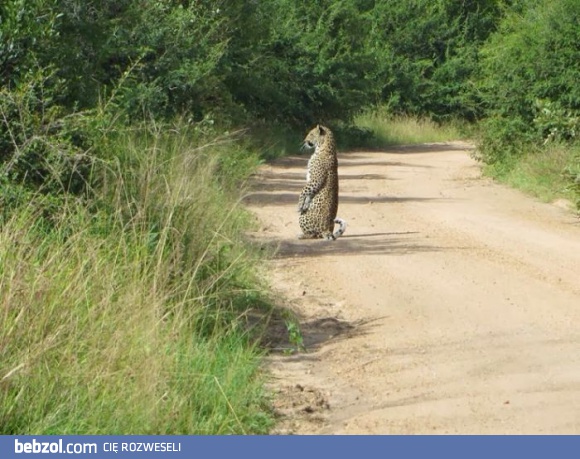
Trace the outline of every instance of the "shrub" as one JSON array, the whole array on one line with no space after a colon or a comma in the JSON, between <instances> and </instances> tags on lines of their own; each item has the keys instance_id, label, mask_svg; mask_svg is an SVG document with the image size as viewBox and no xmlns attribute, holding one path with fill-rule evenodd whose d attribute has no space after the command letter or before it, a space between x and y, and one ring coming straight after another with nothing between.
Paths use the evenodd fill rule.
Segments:
<instances>
[{"instance_id":1,"label":"shrub","mask_svg":"<svg viewBox=\"0 0 580 459\"><path fill-rule=\"evenodd\" d=\"M575 140L580 102L580 91L577 82L580 78L580 70L577 63L580 59L580 29L577 24L580 13L580 3L574 0L557 0L552 2L534 1L507 14L499 29L482 48L480 91L487 115L491 120L483 125L484 133L483 158L491 163L501 160L502 154L496 153L503 148L506 154L517 154L518 148L513 148L523 139L538 145L547 140Z\"/></svg>"},{"instance_id":2,"label":"shrub","mask_svg":"<svg viewBox=\"0 0 580 459\"><path fill-rule=\"evenodd\" d=\"M502 13L499 2L492 0L461 2L450 0L421 0L404 2L389 0L382 2L377 2L373 12L373 24L372 35L380 69L382 98L391 113L400 114L428 115L440 120L459 118L472 121L482 114L478 95L473 83L477 76L478 48L496 28L498 20Z\"/></svg>"},{"instance_id":3,"label":"shrub","mask_svg":"<svg viewBox=\"0 0 580 459\"><path fill-rule=\"evenodd\" d=\"M26 76L16 89L0 88L0 149L3 153L0 158L0 170L3 180L22 185L30 189L39 190L46 194L80 193L84 188L90 166L90 159L86 152L91 146L90 133L87 127L87 118L80 113L74 114L67 114L66 110L55 101L53 96L63 82L59 82L54 72L39 71Z\"/></svg>"},{"instance_id":4,"label":"shrub","mask_svg":"<svg viewBox=\"0 0 580 459\"><path fill-rule=\"evenodd\" d=\"M561 104L543 100L536 101L536 115L533 121L534 126L545 143L551 142L574 141L580 139L580 110L563 109Z\"/></svg>"}]
</instances>

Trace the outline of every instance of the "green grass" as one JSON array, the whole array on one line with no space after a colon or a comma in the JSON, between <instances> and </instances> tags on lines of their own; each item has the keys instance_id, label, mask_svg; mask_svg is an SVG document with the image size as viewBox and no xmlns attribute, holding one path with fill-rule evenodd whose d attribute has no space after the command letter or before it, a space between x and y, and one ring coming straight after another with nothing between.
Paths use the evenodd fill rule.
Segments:
<instances>
[{"instance_id":1,"label":"green grass","mask_svg":"<svg viewBox=\"0 0 580 459\"><path fill-rule=\"evenodd\" d=\"M266 433L272 422L259 368L261 353L243 320L247 309L262 303L262 289L255 273L258 261L241 238L251 221L237 203L241 178L259 162L238 143L226 138L203 142L185 128L164 131L123 132L109 143L111 159L98 166L99 192L89 204L72 198L48 219L42 212L44 197L36 196L6 219L0 229L0 434L235 434Z\"/></svg>"},{"instance_id":2,"label":"green grass","mask_svg":"<svg viewBox=\"0 0 580 459\"><path fill-rule=\"evenodd\" d=\"M461 139L464 135L458 126L451 124L438 124L426 118L420 118L412 116L394 115L389 114L383 110L380 109L372 111L366 112L358 116L355 120L355 125L360 128L371 131L372 135L368 140L369 146L378 148L388 146L409 144L430 143L444 142Z\"/></svg>"},{"instance_id":3,"label":"green grass","mask_svg":"<svg viewBox=\"0 0 580 459\"><path fill-rule=\"evenodd\" d=\"M572 174L580 177L580 150L576 147L554 144L538 149L531 150L519 157L511 160L509 164L500 164L485 167L486 173L499 181L533 196L545 202L552 202L558 199L566 199L575 204L580 198L580 190L574 187Z\"/></svg>"}]
</instances>

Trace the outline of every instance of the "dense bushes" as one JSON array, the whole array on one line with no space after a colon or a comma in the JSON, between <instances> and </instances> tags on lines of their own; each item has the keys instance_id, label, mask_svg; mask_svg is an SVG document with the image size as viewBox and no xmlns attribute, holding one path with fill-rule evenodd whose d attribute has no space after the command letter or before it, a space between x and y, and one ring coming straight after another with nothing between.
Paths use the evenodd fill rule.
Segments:
<instances>
[{"instance_id":1,"label":"dense bushes","mask_svg":"<svg viewBox=\"0 0 580 459\"><path fill-rule=\"evenodd\" d=\"M534 1L520 12L509 12L501 24L500 28L481 49L481 75L479 87L484 106L486 119L483 124L484 140L482 144L483 159L490 163L504 161L524 144L535 145L555 141L576 141L580 125L580 89L577 83L580 78L580 3L573 0L557 0L548 2Z\"/></svg>"},{"instance_id":2,"label":"dense bushes","mask_svg":"<svg viewBox=\"0 0 580 459\"><path fill-rule=\"evenodd\" d=\"M156 2L56 0L9 0L0 4L0 83L11 92L26 84L38 84L37 72L52 76L42 83L44 105L63 107L66 113L93 109L105 100L114 99L116 113L135 120L152 115L156 118L187 114L191 121L213 120L241 124L263 120L304 126L317 121L349 121L361 108L384 103L396 114L426 115L438 119L458 117L472 121L483 118L519 118L531 126L536 115L536 100L548 102L556 110L578 110L577 68L578 46L578 3L572 0L522 2L514 0L474 0L469 2L416 0L375 2L366 0L321 0L314 2L279 0L269 2L197 1L164 0Z\"/></svg>"},{"instance_id":3,"label":"dense bushes","mask_svg":"<svg viewBox=\"0 0 580 459\"><path fill-rule=\"evenodd\" d=\"M371 15L363 6L351 1L334 1L327 0L315 2L289 1L261 2L259 7L254 6L255 21L268 25L256 47L255 29L245 28L239 32L239 46L231 47L231 54L226 55L233 68L227 80L228 86L235 99L256 116L269 121L288 122L302 127L318 121L350 120L361 107L377 100L380 85L377 74L376 51L371 45L369 36L365 32L371 25Z\"/></svg>"},{"instance_id":4,"label":"dense bushes","mask_svg":"<svg viewBox=\"0 0 580 459\"><path fill-rule=\"evenodd\" d=\"M502 12L499 0L479 0L464 2L445 0L415 0L403 2L392 0L377 2L373 14L373 39L378 48L380 58L382 99L394 113L400 113L429 116L440 120L460 117L471 121L482 114L477 93L473 86L477 76L478 48L496 28Z\"/></svg>"}]
</instances>

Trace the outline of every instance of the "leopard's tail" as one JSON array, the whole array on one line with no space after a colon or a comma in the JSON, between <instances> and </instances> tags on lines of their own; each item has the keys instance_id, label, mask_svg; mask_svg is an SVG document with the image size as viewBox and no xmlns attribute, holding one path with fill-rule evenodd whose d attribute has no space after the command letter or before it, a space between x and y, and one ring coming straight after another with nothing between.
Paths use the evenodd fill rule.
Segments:
<instances>
[{"instance_id":1,"label":"leopard's tail","mask_svg":"<svg viewBox=\"0 0 580 459\"><path fill-rule=\"evenodd\" d=\"M334 218L334 223L339 225L339 227L333 234L333 238L335 239L343 235L345 231L347 226L346 221L340 218Z\"/></svg>"}]
</instances>

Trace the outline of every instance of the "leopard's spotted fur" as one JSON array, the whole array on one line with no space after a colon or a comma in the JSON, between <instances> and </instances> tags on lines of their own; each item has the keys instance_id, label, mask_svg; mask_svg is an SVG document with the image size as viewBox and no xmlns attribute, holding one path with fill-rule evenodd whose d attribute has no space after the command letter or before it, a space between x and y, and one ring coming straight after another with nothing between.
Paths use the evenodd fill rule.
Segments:
<instances>
[{"instance_id":1,"label":"leopard's spotted fur","mask_svg":"<svg viewBox=\"0 0 580 459\"><path fill-rule=\"evenodd\" d=\"M308 133L303 144L303 148L315 149L308 163L306 178L306 183L300 195L298 204L299 222L302 232L298 238L323 238L329 240L333 240L342 235L346 228L346 221L336 217L338 208L338 194L339 190L338 175L338 165L336 147L333 133L326 126L318 125ZM339 224L339 228L334 232L335 223Z\"/></svg>"}]
</instances>

